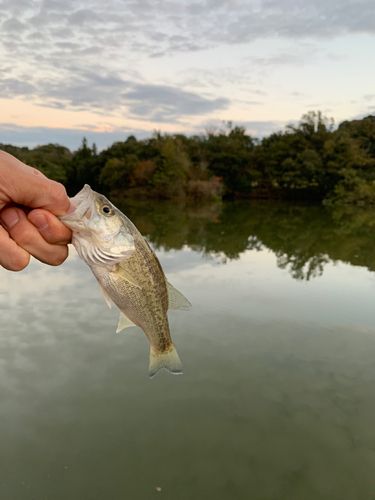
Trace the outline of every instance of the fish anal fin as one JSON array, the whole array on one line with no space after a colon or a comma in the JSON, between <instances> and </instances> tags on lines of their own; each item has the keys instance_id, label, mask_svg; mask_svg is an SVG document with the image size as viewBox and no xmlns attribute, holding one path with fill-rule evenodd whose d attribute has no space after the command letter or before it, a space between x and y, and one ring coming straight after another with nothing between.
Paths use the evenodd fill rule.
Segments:
<instances>
[{"instance_id":1,"label":"fish anal fin","mask_svg":"<svg viewBox=\"0 0 375 500\"><path fill-rule=\"evenodd\" d=\"M183 373L182 364L174 344L172 344L171 348L165 353L154 353L151 348L150 354L149 377L152 378L163 368L174 375L178 375Z\"/></svg>"},{"instance_id":2,"label":"fish anal fin","mask_svg":"<svg viewBox=\"0 0 375 500\"><path fill-rule=\"evenodd\" d=\"M167 281L167 287L169 300L169 304L168 309L175 310L190 310L192 307L191 303L186 299L187 298Z\"/></svg>"},{"instance_id":3,"label":"fish anal fin","mask_svg":"<svg viewBox=\"0 0 375 500\"><path fill-rule=\"evenodd\" d=\"M138 282L131 274L122 267L118 264L115 269L109 273L120 277L124 279L135 286L141 289L142 289L141 285Z\"/></svg>"},{"instance_id":4,"label":"fish anal fin","mask_svg":"<svg viewBox=\"0 0 375 500\"><path fill-rule=\"evenodd\" d=\"M111 309L112 306L108 295L107 293L99 281L98 282L99 286L102 293L104 297L109 308Z\"/></svg>"},{"instance_id":5,"label":"fish anal fin","mask_svg":"<svg viewBox=\"0 0 375 500\"><path fill-rule=\"evenodd\" d=\"M124 329L129 327L136 326L130 319L121 312L120 315L118 326L116 332L117 333Z\"/></svg>"}]
</instances>

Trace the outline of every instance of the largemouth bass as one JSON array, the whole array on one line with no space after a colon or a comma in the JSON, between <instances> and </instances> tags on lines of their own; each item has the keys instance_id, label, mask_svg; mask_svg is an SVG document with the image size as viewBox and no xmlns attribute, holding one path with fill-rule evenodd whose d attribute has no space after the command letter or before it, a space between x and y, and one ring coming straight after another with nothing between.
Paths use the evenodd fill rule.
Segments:
<instances>
[{"instance_id":1,"label":"largemouth bass","mask_svg":"<svg viewBox=\"0 0 375 500\"><path fill-rule=\"evenodd\" d=\"M87 184L71 201L77 209L71 213L58 218L73 231L72 242L79 255L90 267L109 306L112 300L121 311L117 332L131 326L138 326L143 329L150 343L150 354L149 375L151 379L162 368L174 374L182 374L182 365L176 349L171 339L167 314L168 309L188 310L192 307L188 300L167 281L159 261L147 242L130 220L123 214L104 196L93 191Z\"/></svg>"}]
</instances>

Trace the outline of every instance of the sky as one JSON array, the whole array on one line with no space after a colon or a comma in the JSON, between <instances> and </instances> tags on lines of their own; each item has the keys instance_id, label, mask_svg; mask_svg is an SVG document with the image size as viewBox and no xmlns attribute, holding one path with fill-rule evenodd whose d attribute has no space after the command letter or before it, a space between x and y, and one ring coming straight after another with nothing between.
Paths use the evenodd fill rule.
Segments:
<instances>
[{"instance_id":1,"label":"sky","mask_svg":"<svg viewBox=\"0 0 375 500\"><path fill-rule=\"evenodd\" d=\"M252 136L261 138L300 120L304 113L319 110L337 123L375 113L375 8L373 0L214 0L192 1L137 0L0 0L0 143L34 147L39 144L58 143L76 151L84 136L102 149L133 134L139 139L150 137L153 132L195 134L224 129L227 121L244 127Z\"/></svg>"}]
</instances>

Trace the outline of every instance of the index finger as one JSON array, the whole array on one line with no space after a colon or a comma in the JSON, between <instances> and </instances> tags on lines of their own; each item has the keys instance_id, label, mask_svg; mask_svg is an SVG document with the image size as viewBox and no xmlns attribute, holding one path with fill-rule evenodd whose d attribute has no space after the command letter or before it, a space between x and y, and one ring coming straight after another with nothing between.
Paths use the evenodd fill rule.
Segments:
<instances>
[{"instance_id":1,"label":"index finger","mask_svg":"<svg viewBox=\"0 0 375 500\"><path fill-rule=\"evenodd\" d=\"M70 211L71 207L70 199L67 195L65 187L61 184L57 182L44 177L43 182L37 181L36 183L34 178L34 185L30 186L30 193L25 193L24 196L30 195L28 203L23 203L23 204L32 208L41 208L47 210L56 216L65 215ZM35 186L35 192L33 189Z\"/></svg>"}]
</instances>

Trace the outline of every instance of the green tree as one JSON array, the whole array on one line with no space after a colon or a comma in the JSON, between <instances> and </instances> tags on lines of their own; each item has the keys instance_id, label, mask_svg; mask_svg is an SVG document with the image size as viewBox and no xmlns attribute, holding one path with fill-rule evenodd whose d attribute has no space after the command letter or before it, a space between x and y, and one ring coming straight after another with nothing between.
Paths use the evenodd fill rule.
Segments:
<instances>
[{"instance_id":1,"label":"green tree","mask_svg":"<svg viewBox=\"0 0 375 500\"><path fill-rule=\"evenodd\" d=\"M138 157L135 155L130 153L125 155L120 158L111 158L107 160L104 167L101 171L99 179L100 184L105 187L106 190L111 191L126 190L130 185L130 178L133 171L134 167L138 161Z\"/></svg>"},{"instance_id":2,"label":"green tree","mask_svg":"<svg viewBox=\"0 0 375 500\"><path fill-rule=\"evenodd\" d=\"M43 174L52 179L65 184L67 180L67 173L72 156L73 156L69 149L57 144L51 144L38 146L31 150L26 147L19 148L11 145L0 145L0 148L18 158L23 162L40 170Z\"/></svg>"},{"instance_id":3,"label":"green tree","mask_svg":"<svg viewBox=\"0 0 375 500\"><path fill-rule=\"evenodd\" d=\"M218 133L209 132L206 139L207 157L210 171L216 176L222 178L227 196L242 195L249 195L252 190L253 183L256 182L260 175L254 164L253 158L254 142L251 137L247 135L244 127L233 127L231 122L228 122L228 131L222 131Z\"/></svg>"},{"instance_id":4,"label":"green tree","mask_svg":"<svg viewBox=\"0 0 375 500\"><path fill-rule=\"evenodd\" d=\"M153 190L162 198L179 197L184 196L186 189L186 182L188 178L191 163L181 140L173 136L166 135L162 136L160 133L156 133L153 138L154 140L154 145L159 153L155 163L157 167L152 179Z\"/></svg>"},{"instance_id":5,"label":"green tree","mask_svg":"<svg viewBox=\"0 0 375 500\"><path fill-rule=\"evenodd\" d=\"M88 146L87 138L83 138L81 147L74 153L68 169L66 186L69 194L74 194L81 189L87 183L95 190L99 190L100 186L99 177L100 177L101 165L100 159L97 153L95 143L92 149Z\"/></svg>"}]
</instances>

